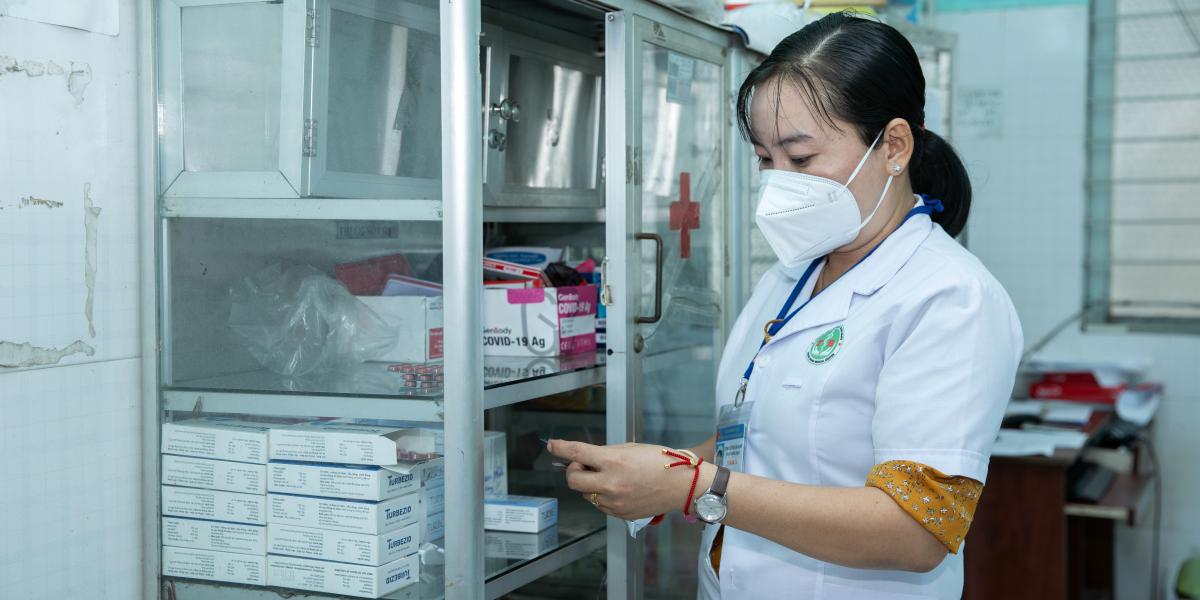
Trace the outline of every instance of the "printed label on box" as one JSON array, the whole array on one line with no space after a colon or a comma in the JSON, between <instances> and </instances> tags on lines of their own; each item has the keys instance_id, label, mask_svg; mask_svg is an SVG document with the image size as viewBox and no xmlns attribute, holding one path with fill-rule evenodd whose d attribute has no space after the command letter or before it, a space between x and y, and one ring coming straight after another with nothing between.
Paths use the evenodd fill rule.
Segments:
<instances>
[{"instance_id":1,"label":"printed label on box","mask_svg":"<svg viewBox=\"0 0 1200 600\"><path fill-rule=\"evenodd\" d=\"M373 535L303 527L273 523L268 526L268 553L374 566L378 566L417 552L421 542L422 524L416 523L383 534Z\"/></svg>"},{"instance_id":2,"label":"printed label on box","mask_svg":"<svg viewBox=\"0 0 1200 600\"><path fill-rule=\"evenodd\" d=\"M432 515L427 515L422 533L422 537L423 543L428 542L434 542L444 538L445 516L443 511Z\"/></svg>"},{"instance_id":3,"label":"printed label on box","mask_svg":"<svg viewBox=\"0 0 1200 600\"><path fill-rule=\"evenodd\" d=\"M419 473L393 471L387 467L355 465L341 465L284 461L272 461L269 465L270 474L269 491L302 495L379 501L414 492L420 488Z\"/></svg>"},{"instance_id":4,"label":"printed label on box","mask_svg":"<svg viewBox=\"0 0 1200 600\"><path fill-rule=\"evenodd\" d=\"M361 533L378 534L421 521L421 493L415 493L379 502L333 499L270 493L268 497L269 508L268 522Z\"/></svg>"},{"instance_id":5,"label":"printed label on box","mask_svg":"<svg viewBox=\"0 0 1200 600\"><path fill-rule=\"evenodd\" d=\"M416 428L401 429L336 422L315 421L270 430L270 458L274 460L287 460L343 464L376 465L384 466L395 465L401 460L415 460L432 458L435 454L434 435L427 430Z\"/></svg>"},{"instance_id":6,"label":"printed label on box","mask_svg":"<svg viewBox=\"0 0 1200 600\"><path fill-rule=\"evenodd\" d=\"M266 530L264 526L171 517L163 517L162 522L162 545L245 554L266 555Z\"/></svg>"},{"instance_id":7,"label":"printed label on box","mask_svg":"<svg viewBox=\"0 0 1200 600\"><path fill-rule=\"evenodd\" d=\"M484 529L492 530L537 533L558 522L557 499L510 495L492 498L485 498Z\"/></svg>"},{"instance_id":8,"label":"printed label on box","mask_svg":"<svg viewBox=\"0 0 1200 600\"><path fill-rule=\"evenodd\" d=\"M175 516L261 525L266 523L266 496L262 495L169 486L161 486L162 515Z\"/></svg>"},{"instance_id":9,"label":"printed label on box","mask_svg":"<svg viewBox=\"0 0 1200 600\"><path fill-rule=\"evenodd\" d=\"M369 598L377 598L409 585L419 580L419 555L415 554L377 567L316 560L312 559L272 555L268 556L268 585Z\"/></svg>"},{"instance_id":10,"label":"printed label on box","mask_svg":"<svg viewBox=\"0 0 1200 600\"><path fill-rule=\"evenodd\" d=\"M204 417L179 422L163 424L161 450L162 454L168 454L256 463L265 463L267 459L267 432L272 425L267 423L240 421L215 417Z\"/></svg>"},{"instance_id":11,"label":"printed label on box","mask_svg":"<svg viewBox=\"0 0 1200 600\"><path fill-rule=\"evenodd\" d=\"M164 546L162 550L162 575L169 576L228 582L252 585L265 585L267 581L266 555L252 555Z\"/></svg>"},{"instance_id":12,"label":"printed label on box","mask_svg":"<svg viewBox=\"0 0 1200 600\"><path fill-rule=\"evenodd\" d=\"M220 490L262 495L266 493L266 469L264 465L203 458L162 455L162 478L161 483L169 485Z\"/></svg>"}]
</instances>

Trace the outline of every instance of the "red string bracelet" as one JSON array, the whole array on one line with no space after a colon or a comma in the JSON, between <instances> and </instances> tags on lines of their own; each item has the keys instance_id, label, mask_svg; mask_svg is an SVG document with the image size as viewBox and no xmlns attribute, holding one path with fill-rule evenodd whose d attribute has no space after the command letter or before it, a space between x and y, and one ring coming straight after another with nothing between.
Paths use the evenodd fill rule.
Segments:
<instances>
[{"instance_id":1,"label":"red string bracelet","mask_svg":"<svg viewBox=\"0 0 1200 600\"><path fill-rule=\"evenodd\" d=\"M690 515L690 508L699 478L699 467L704 460L689 450L677 450L663 449L662 453L673 458L678 459L677 462L669 463L664 465L664 469L669 469L681 466L689 466L694 469L694 473L688 496L683 507L683 513L685 517ZM659 525L664 519L666 514L659 514L652 518L649 525Z\"/></svg>"}]
</instances>

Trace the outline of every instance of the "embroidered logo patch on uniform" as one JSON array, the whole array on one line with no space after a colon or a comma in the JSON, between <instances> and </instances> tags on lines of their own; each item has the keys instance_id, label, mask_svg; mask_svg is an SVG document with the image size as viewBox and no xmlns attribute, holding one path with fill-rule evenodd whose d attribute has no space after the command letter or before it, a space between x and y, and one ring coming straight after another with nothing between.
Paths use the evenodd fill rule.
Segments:
<instances>
[{"instance_id":1,"label":"embroidered logo patch on uniform","mask_svg":"<svg viewBox=\"0 0 1200 600\"><path fill-rule=\"evenodd\" d=\"M822 364L832 359L840 350L844 341L844 331L842 326L838 325L823 334L813 342L808 352L808 359L814 364Z\"/></svg>"}]
</instances>

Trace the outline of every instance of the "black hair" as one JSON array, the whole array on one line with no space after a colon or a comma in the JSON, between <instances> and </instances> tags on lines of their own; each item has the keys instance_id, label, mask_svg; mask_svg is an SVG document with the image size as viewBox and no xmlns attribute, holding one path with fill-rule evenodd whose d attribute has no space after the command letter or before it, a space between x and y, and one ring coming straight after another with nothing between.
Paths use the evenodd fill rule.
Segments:
<instances>
[{"instance_id":1,"label":"black hair","mask_svg":"<svg viewBox=\"0 0 1200 600\"><path fill-rule=\"evenodd\" d=\"M914 147L909 169L913 191L942 200L945 210L932 216L950 235L957 236L965 226L971 205L971 185L965 167L951 145L940 136L924 128L925 80L917 54L906 38L894 27L844 11L830 14L785 37L764 61L750 73L740 87L736 107L738 124L744 137L757 144L750 123L750 102L755 89L772 80L779 87L786 81L797 86L816 115L836 129L835 118L853 125L864 144L869 145L892 119L901 118L907 121L913 133Z\"/></svg>"}]
</instances>

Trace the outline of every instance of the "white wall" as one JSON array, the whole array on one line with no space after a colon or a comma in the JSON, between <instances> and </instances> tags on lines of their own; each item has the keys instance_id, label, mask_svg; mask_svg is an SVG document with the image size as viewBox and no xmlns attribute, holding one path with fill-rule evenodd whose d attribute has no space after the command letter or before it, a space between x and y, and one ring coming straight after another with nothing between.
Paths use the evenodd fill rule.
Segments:
<instances>
[{"instance_id":1,"label":"white wall","mask_svg":"<svg viewBox=\"0 0 1200 600\"><path fill-rule=\"evenodd\" d=\"M954 140L972 174L975 191L969 234L970 247L1005 285L1019 310L1027 340L1033 341L1080 308L1083 296L1085 139L1088 17L1087 4L938 14L933 26L958 33L957 72L958 86L966 88L995 87L1003 88L1003 122L998 138L968 131ZM1200 434L1200 336L1141 335L1118 333L1083 333L1073 327L1043 351L1043 357L1114 359L1144 357L1152 361L1151 377L1165 382L1168 394L1157 421L1154 439L1162 461L1165 486L1162 572L1172 571L1183 557L1200 551ZM1152 520L1144 519L1136 528L1118 527L1117 572L1118 599L1125 600L1148 598Z\"/></svg>"},{"instance_id":2,"label":"white wall","mask_svg":"<svg viewBox=\"0 0 1200 600\"><path fill-rule=\"evenodd\" d=\"M141 594L140 407L136 134L135 0L120 0L120 34L114 37L0 15L0 364L24 364L22 368L0 368L0 599L29 600L69 598L134 599Z\"/></svg>"}]
</instances>

